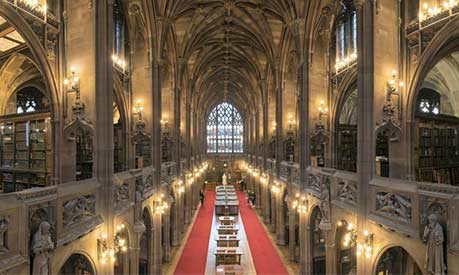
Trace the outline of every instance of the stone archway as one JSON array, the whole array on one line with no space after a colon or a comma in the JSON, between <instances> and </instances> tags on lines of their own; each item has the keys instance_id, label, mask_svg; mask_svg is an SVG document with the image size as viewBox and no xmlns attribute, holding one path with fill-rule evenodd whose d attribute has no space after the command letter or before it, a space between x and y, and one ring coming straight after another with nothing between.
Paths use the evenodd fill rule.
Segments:
<instances>
[{"instance_id":1,"label":"stone archway","mask_svg":"<svg viewBox=\"0 0 459 275\"><path fill-rule=\"evenodd\" d=\"M415 261L411 256L405 249L400 246L392 246L394 247L387 248L381 255L376 263L375 268L374 274L380 275L401 274L411 274L418 275L422 274L421 270Z\"/></svg>"},{"instance_id":2,"label":"stone archway","mask_svg":"<svg viewBox=\"0 0 459 275\"><path fill-rule=\"evenodd\" d=\"M317 275L326 274L326 253L325 249L326 237L326 232L320 229L320 223L322 219L321 212L319 206L315 206L311 212L310 221L309 221L311 245L310 246L311 263L312 267L312 273Z\"/></svg>"},{"instance_id":3,"label":"stone archway","mask_svg":"<svg viewBox=\"0 0 459 275\"><path fill-rule=\"evenodd\" d=\"M74 253L68 258L60 269L59 272L60 275L70 274L83 275L96 275L95 270L91 261L88 257L80 253Z\"/></svg>"},{"instance_id":4,"label":"stone archway","mask_svg":"<svg viewBox=\"0 0 459 275\"><path fill-rule=\"evenodd\" d=\"M139 275L144 275L151 274L152 260L152 228L153 224L152 217L150 211L145 207L142 214L142 220L145 226L146 230L142 234L140 238L139 245L140 249L139 258Z\"/></svg>"}]
</instances>

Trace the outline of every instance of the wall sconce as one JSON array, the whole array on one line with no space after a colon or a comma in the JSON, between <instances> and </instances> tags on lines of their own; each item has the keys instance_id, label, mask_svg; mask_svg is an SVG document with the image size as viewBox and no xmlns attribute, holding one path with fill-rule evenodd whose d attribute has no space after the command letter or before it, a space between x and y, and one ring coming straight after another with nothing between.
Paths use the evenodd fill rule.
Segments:
<instances>
[{"instance_id":1,"label":"wall sconce","mask_svg":"<svg viewBox=\"0 0 459 275\"><path fill-rule=\"evenodd\" d=\"M297 209L297 211L299 214L303 213L307 213L307 201L305 196L302 196L300 200L300 194L298 193L294 196L297 198L293 201L292 205L293 209Z\"/></svg>"},{"instance_id":2,"label":"wall sconce","mask_svg":"<svg viewBox=\"0 0 459 275\"><path fill-rule=\"evenodd\" d=\"M167 115L163 115L162 120L161 118L160 122L163 128L164 127L166 129L168 129L169 125L168 117Z\"/></svg>"},{"instance_id":3,"label":"wall sconce","mask_svg":"<svg viewBox=\"0 0 459 275\"><path fill-rule=\"evenodd\" d=\"M136 102L136 104L133 108L133 112L138 115L138 120L142 120L142 114L144 109L143 105L143 101L140 99L139 98Z\"/></svg>"},{"instance_id":4,"label":"wall sconce","mask_svg":"<svg viewBox=\"0 0 459 275\"><path fill-rule=\"evenodd\" d=\"M266 184L268 183L268 179L266 174L263 173L260 178L260 183L262 184Z\"/></svg>"},{"instance_id":5,"label":"wall sconce","mask_svg":"<svg viewBox=\"0 0 459 275\"><path fill-rule=\"evenodd\" d=\"M272 131L275 132L277 128L277 124L278 123L274 122L272 124Z\"/></svg>"},{"instance_id":6,"label":"wall sconce","mask_svg":"<svg viewBox=\"0 0 459 275\"><path fill-rule=\"evenodd\" d=\"M71 77L69 78L65 78L63 81L63 83L67 93L75 93L76 95L76 101L79 102L80 100L80 79L76 72L76 70L74 66L71 66Z\"/></svg>"},{"instance_id":7,"label":"wall sconce","mask_svg":"<svg viewBox=\"0 0 459 275\"><path fill-rule=\"evenodd\" d=\"M116 261L115 254L119 252L127 252L126 240L123 236L123 232L125 228L125 224L121 224L116 227L116 232L114 238L114 244L113 248L108 245L108 238L107 234L104 234L97 240L98 244L98 252L99 258L102 264L106 264L109 259L113 263Z\"/></svg>"},{"instance_id":8,"label":"wall sconce","mask_svg":"<svg viewBox=\"0 0 459 275\"><path fill-rule=\"evenodd\" d=\"M345 230L346 230L346 232L344 236L343 246L346 247L354 247L357 243L357 232L355 229L353 224L352 223L348 223ZM336 224L340 227L346 225L346 223L342 221L340 221Z\"/></svg>"},{"instance_id":9,"label":"wall sconce","mask_svg":"<svg viewBox=\"0 0 459 275\"><path fill-rule=\"evenodd\" d=\"M168 204L164 201L163 200L164 196L165 195L161 194L161 199L160 197L157 201L157 204L155 210L156 213L161 215L165 213L165 211L168 207ZM180 188L183 188L183 186L179 188L179 194L180 192Z\"/></svg>"},{"instance_id":10,"label":"wall sconce","mask_svg":"<svg viewBox=\"0 0 459 275\"><path fill-rule=\"evenodd\" d=\"M322 121L323 120L323 116L327 116L329 111L328 107L326 107L324 102L322 99L319 104L318 110L319 114L319 121Z\"/></svg>"},{"instance_id":11,"label":"wall sconce","mask_svg":"<svg viewBox=\"0 0 459 275\"><path fill-rule=\"evenodd\" d=\"M366 229L363 233L364 237L364 239L362 243L357 244L357 249L356 254L357 256L361 256L364 252L366 258L368 259L371 257L373 249L373 244L374 234L369 232Z\"/></svg>"},{"instance_id":12,"label":"wall sconce","mask_svg":"<svg viewBox=\"0 0 459 275\"><path fill-rule=\"evenodd\" d=\"M294 126L296 122L293 117L293 115L289 115L288 122L288 127L289 131L292 131L293 130L293 126Z\"/></svg>"}]
</instances>

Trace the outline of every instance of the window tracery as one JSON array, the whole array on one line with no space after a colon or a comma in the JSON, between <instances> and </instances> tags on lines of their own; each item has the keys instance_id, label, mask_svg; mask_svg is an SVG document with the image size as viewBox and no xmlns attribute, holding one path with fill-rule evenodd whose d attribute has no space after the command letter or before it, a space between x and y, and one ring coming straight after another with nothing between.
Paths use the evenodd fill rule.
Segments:
<instances>
[{"instance_id":1,"label":"window tracery","mask_svg":"<svg viewBox=\"0 0 459 275\"><path fill-rule=\"evenodd\" d=\"M207 153L243 153L243 120L241 115L237 109L230 103L224 102L215 107L208 116L207 127Z\"/></svg>"},{"instance_id":2,"label":"window tracery","mask_svg":"<svg viewBox=\"0 0 459 275\"><path fill-rule=\"evenodd\" d=\"M48 110L49 104L47 98L37 89L33 87L28 87L21 90L16 93L16 110L17 114L29 113L39 111Z\"/></svg>"}]
</instances>

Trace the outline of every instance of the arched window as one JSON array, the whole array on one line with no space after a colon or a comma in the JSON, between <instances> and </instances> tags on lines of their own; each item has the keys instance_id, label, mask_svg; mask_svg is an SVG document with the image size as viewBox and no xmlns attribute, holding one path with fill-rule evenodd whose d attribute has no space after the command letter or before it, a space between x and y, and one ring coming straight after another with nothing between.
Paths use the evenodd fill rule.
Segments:
<instances>
[{"instance_id":1,"label":"arched window","mask_svg":"<svg viewBox=\"0 0 459 275\"><path fill-rule=\"evenodd\" d=\"M230 103L224 102L215 107L208 116L207 125L207 153L243 153L243 122L242 117L237 109L232 105Z\"/></svg>"},{"instance_id":2,"label":"arched window","mask_svg":"<svg viewBox=\"0 0 459 275\"><path fill-rule=\"evenodd\" d=\"M355 61L357 56L357 19L355 10L353 6L352 1L346 0L348 1L342 1L342 8L340 13L337 18L335 27L336 47L335 45L336 53L336 61L335 66L337 70L341 70L344 67Z\"/></svg>"},{"instance_id":3,"label":"arched window","mask_svg":"<svg viewBox=\"0 0 459 275\"><path fill-rule=\"evenodd\" d=\"M125 16L123 10L122 1L118 0L115 0L113 8L113 56L117 59L113 61L119 62L124 62L126 58L127 40L127 32L126 21ZM125 66L125 63L122 64L120 63L119 66Z\"/></svg>"},{"instance_id":4,"label":"arched window","mask_svg":"<svg viewBox=\"0 0 459 275\"><path fill-rule=\"evenodd\" d=\"M419 94L417 108L418 106L418 112L427 114L431 114L436 115L440 114L440 99L441 97L439 93L433 90L429 89L422 89Z\"/></svg>"},{"instance_id":5,"label":"arched window","mask_svg":"<svg viewBox=\"0 0 459 275\"><path fill-rule=\"evenodd\" d=\"M37 89L33 87L26 87L16 93L16 110L17 114L29 113L39 111L48 111L49 107L49 103L47 98Z\"/></svg>"}]
</instances>

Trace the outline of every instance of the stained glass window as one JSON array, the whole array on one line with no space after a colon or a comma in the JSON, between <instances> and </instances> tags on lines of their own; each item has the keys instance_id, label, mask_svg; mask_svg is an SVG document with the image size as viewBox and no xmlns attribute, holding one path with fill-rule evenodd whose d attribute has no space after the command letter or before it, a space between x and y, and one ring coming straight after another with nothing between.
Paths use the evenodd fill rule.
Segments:
<instances>
[{"instance_id":1,"label":"stained glass window","mask_svg":"<svg viewBox=\"0 0 459 275\"><path fill-rule=\"evenodd\" d=\"M357 50L357 18L356 13L351 1L347 1L343 7L341 13L338 17L336 28L336 59L341 61L353 54L356 54Z\"/></svg>"},{"instance_id":2,"label":"stained glass window","mask_svg":"<svg viewBox=\"0 0 459 275\"><path fill-rule=\"evenodd\" d=\"M37 89L33 87L26 87L16 93L16 109L18 114L34 112L39 111L46 111L49 107L49 103L47 98Z\"/></svg>"},{"instance_id":3,"label":"stained glass window","mask_svg":"<svg viewBox=\"0 0 459 275\"><path fill-rule=\"evenodd\" d=\"M208 116L207 127L207 153L243 153L243 122L242 117L237 109L232 105L230 103L224 102L215 107Z\"/></svg>"}]
</instances>

